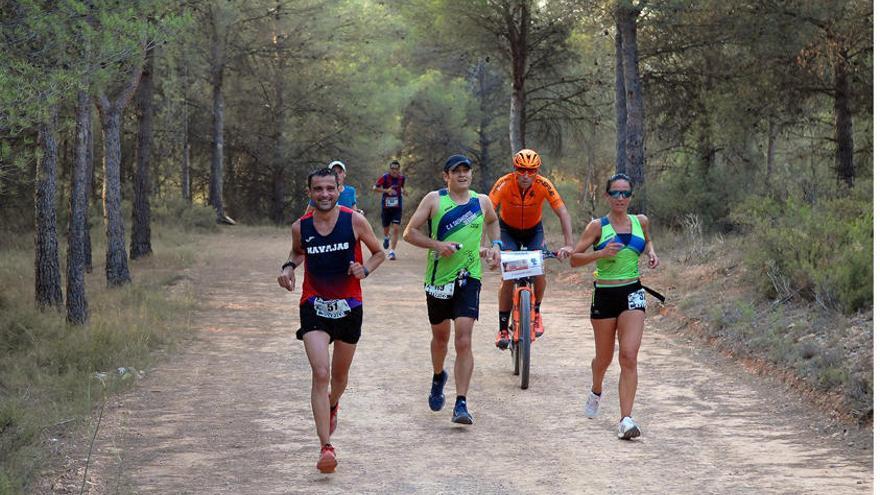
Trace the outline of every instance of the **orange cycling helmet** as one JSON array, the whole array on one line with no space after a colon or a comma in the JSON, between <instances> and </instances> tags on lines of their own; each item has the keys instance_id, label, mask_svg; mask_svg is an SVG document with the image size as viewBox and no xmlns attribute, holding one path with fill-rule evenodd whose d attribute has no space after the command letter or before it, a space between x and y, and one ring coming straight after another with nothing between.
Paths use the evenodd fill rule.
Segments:
<instances>
[{"instance_id":1,"label":"orange cycling helmet","mask_svg":"<svg viewBox=\"0 0 880 495\"><path fill-rule=\"evenodd\" d=\"M515 167L526 169L538 169L542 164L540 156L534 151L530 149L522 149L514 155L513 163Z\"/></svg>"}]
</instances>

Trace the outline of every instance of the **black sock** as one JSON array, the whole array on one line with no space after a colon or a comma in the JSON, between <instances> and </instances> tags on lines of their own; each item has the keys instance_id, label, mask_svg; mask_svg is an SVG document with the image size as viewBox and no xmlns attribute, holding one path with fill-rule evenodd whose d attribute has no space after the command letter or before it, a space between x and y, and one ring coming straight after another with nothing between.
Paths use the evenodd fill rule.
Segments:
<instances>
[{"instance_id":1,"label":"black sock","mask_svg":"<svg viewBox=\"0 0 880 495\"><path fill-rule=\"evenodd\" d=\"M507 330L509 326L509 322L511 311L499 311L499 316L500 330Z\"/></svg>"},{"instance_id":2,"label":"black sock","mask_svg":"<svg viewBox=\"0 0 880 495\"><path fill-rule=\"evenodd\" d=\"M462 402L466 402L466 397L463 395L458 395L456 398L456 403Z\"/></svg>"},{"instance_id":3,"label":"black sock","mask_svg":"<svg viewBox=\"0 0 880 495\"><path fill-rule=\"evenodd\" d=\"M540 313L540 310L541 302L536 302L535 305L534 309L535 313Z\"/></svg>"},{"instance_id":4,"label":"black sock","mask_svg":"<svg viewBox=\"0 0 880 495\"><path fill-rule=\"evenodd\" d=\"M438 382L441 380L442 376L442 370L441 373L437 373L433 375L433 381Z\"/></svg>"}]
</instances>

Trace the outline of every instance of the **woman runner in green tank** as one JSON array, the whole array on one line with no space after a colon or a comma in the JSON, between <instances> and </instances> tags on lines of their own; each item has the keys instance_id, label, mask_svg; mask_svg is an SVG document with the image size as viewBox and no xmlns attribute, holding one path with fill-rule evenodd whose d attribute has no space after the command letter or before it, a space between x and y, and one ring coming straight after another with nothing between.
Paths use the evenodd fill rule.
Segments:
<instances>
[{"instance_id":1,"label":"woman runner in green tank","mask_svg":"<svg viewBox=\"0 0 880 495\"><path fill-rule=\"evenodd\" d=\"M638 259L642 252L647 253L650 268L657 268L660 263L654 251L649 232L649 221L645 215L628 215L627 211L632 194L633 182L625 173L611 176L606 185L606 194L611 210L607 216L591 221L584 230L571 258L571 266L575 267L596 262L594 289L591 307L591 322L594 332L596 355L592 361L592 388L588 393L585 413L590 419L597 416L605 373L613 358L616 335L620 345L618 360L620 365L619 396L621 416L618 426L618 438L629 440L641 434L639 426L631 417L637 385L637 358L644 327L646 302L645 293L639 279ZM586 252L591 245L594 251Z\"/></svg>"},{"instance_id":2,"label":"woman runner in green tank","mask_svg":"<svg viewBox=\"0 0 880 495\"><path fill-rule=\"evenodd\" d=\"M462 424L473 424L473 418L467 408L466 397L473 369L473 357L471 347L471 336L475 320L479 318L479 296L481 285L481 256L485 256L490 269L496 269L499 260L500 232L497 216L488 197L469 190L472 179L471 162L462 155L451 155L444 165L443 176L448 187L426 194L404 230L404 240L415 246L428 249L427 263L424 283L430 324L432 329L431 353L434 376L428 401L430 409L440 411L445 403L444 387L448 377L444 367L451 330L450 322L454 322L456 358L454 366L457 398L451 421ZM480 248L484 230L492 241L492 248ZM425 224L428 228L427 234L421 230Z\"/></svg>"}]
</instances>

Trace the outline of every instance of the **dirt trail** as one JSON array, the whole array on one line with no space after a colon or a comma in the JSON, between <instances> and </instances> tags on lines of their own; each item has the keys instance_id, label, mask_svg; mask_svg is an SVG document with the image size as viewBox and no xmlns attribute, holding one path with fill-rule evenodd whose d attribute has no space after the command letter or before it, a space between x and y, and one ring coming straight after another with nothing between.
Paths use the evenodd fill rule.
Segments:
<instances>
[{"instance_id":1,"label":"dirt trail","mask_svg":"<svg viewBox=\"0 0 880 495\"><path fill-rule=\"evenodd\" d=\"M544 304L546 335L535 346L530 390L520 390L510 371L510 357L492 347L497 318L497 274L484 276L481 316L474 335L475 372L468 401L477 424L467 428L450 423L450 404L438 414L428 410L426 399L430 381L429 334L423 293L420 288L424 252L402 245L398 262L388 261L366 280L364 329L333 439L340 463L336 474L323 476L314 467L319 449L309 406L310 371L301 343L295 340L297 290L294 296L279 288L274 279L290 242L286 232L261 236L244 229L223 234L189 276L197 284L202 307L196 316L197 340L148 374L135 389L108 405L94 448L91 493L229 494L324 493L468 493L491 494L548 493L680 494L783 493L872 493L873 485L871 439L853 444L816 430L823 418L793 395L752 376L714 354L695 349L652 328L659 318L652 310L640 357L640 385L634 414L645 432L638 442L616 440L618 367L612 364L606 383L606 396L598 419L588 420L582 413L593 347L587 316L588 295L580 289L553 284ZM446 396L455 396L451 381Z\"/></svg>"}]
</instances>

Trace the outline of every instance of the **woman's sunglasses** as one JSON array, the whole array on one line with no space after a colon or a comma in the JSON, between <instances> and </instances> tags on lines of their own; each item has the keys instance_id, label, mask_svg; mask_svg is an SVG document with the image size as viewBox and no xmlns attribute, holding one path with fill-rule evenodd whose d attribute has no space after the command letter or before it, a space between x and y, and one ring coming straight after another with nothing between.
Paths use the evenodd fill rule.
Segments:
<instances>
[{"instance_id":1,"label":"woman's sunglasses","mask_svg":"<svg viewBox=\"0 0 880 495\"><path fill-rule=\"evenodd\" d=\"M629 198L633 195L631 190L615 190L613 191L608 191L608 195L614 199Z\"/></svg>"},{"instance_id":2,"label":"woman's sunglasses","mask_svg":"<svg viewBox=\"0 0 880 495\"><path fill-rule=\"evenodd\" d=\"M537 175L538 171L537 169L529 169L516 167L515 172L519 175L523 175L523 176L527 175L530 176Z\"/></svg>"}]
</instances>

